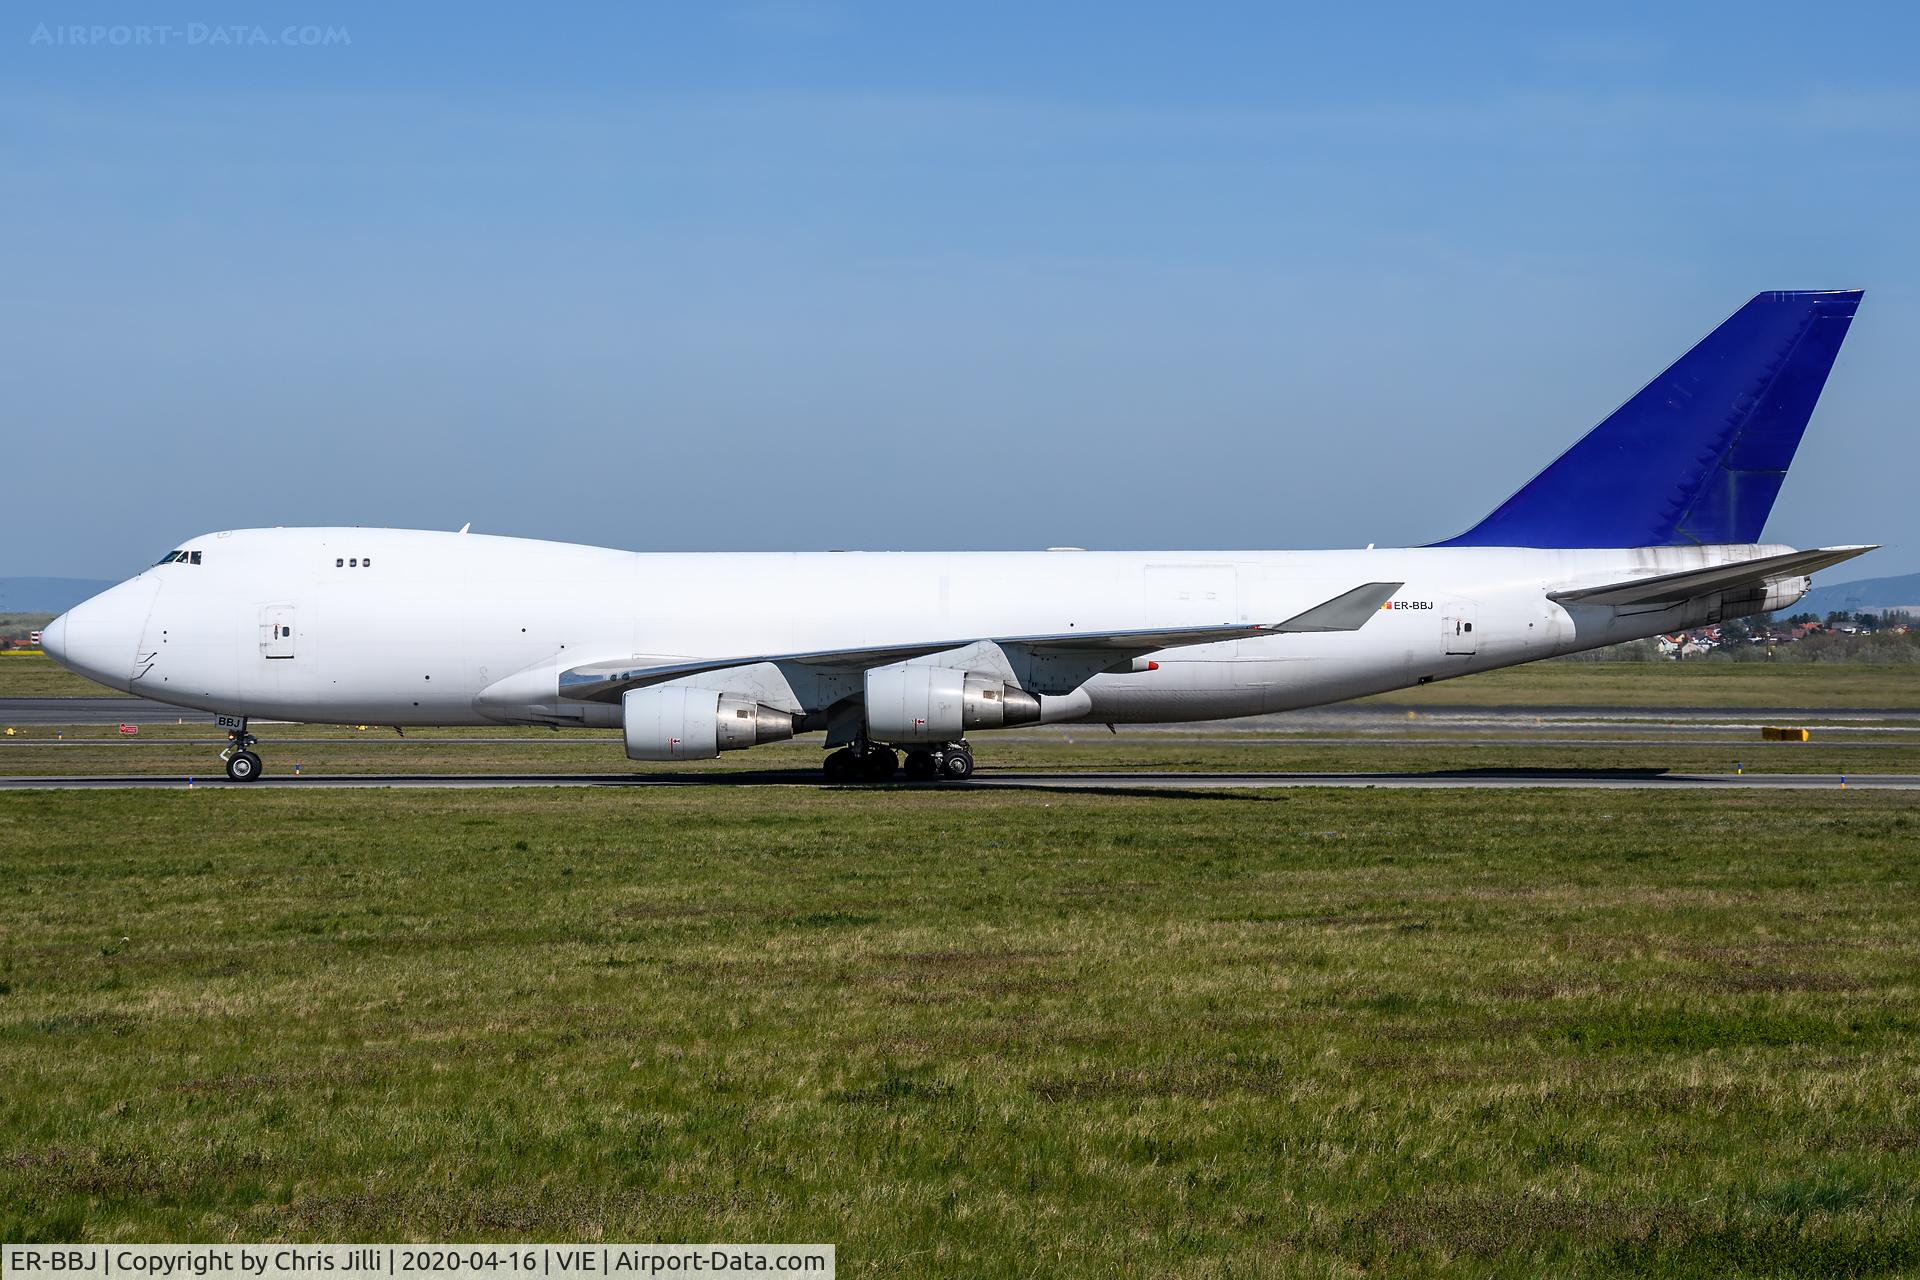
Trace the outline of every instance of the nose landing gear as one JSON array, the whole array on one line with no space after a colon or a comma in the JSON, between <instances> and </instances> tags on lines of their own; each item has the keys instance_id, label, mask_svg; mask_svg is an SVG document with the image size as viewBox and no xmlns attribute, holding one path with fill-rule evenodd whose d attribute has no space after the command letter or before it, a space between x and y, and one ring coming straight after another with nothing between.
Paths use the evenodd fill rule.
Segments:
<instances>
[{"instance_id":1,"label":"nose landing gear","mask_svg":"<svg viewBox=\"0 0 1920 1280\"><path fill-rule=\"evenodd\" d=\"M250 749L257 743L257 738L246 729L244 720L240 727L228 731L229 746L220 753L228 779L237 782L249 782L257 780L262 774L262 759Z\"/></svg>"}]
</instances>

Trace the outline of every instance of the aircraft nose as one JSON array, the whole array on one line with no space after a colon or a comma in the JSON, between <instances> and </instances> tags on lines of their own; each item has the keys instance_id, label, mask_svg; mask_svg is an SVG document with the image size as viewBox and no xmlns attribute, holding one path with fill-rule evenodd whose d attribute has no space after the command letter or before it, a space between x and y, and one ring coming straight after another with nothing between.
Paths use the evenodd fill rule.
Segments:
<instances>
[{"instance_id":1,"label":"aircraft nose","mask_svg":"<svg viewBox=\"0 0 1920 1280\"><path fill-rule=\"evenodd\" d=\"M46 625L42 630L41 648L44 653L58 663L65 665L65 634L67 622L67 614L61 614Z\"/></svg>"},{"instance_id":2,"label":"aircraft nose","mask_svg":"<svg viewBox=\"0 0 1920 1280\"><path fill-rule=\"evenodd\" d=\"M151 580L134 579L116 586L72 608L43 629L42 650L65 668L101 684L124 691L129 687L137 649L159 584Z\"/></svg>"}]
</instances>

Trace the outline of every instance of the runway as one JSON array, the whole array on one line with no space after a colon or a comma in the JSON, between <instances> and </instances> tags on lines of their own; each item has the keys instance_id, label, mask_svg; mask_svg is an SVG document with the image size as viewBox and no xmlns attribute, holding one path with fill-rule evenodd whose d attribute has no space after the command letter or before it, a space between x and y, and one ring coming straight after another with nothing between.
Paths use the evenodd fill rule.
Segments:
<instances>
[{"instance_id":1,"label":"runway","mask_svg":"<svg viewBox=\"0 0 1920 1280\"><path fill-rule=\"evenodd\" d=\"M214 718L208 713L184 709L141 698L103 696L90 697L0 698L0 725L24 726L31 725L75 726L126 723L154 724L179 722L204 725L211 733Z\"/></svg>"},{"instance_id":2,"label":"runway","mask_svg":"<svg viewBox=\"0 0 1920 1280\"><path fill-rule=\"evenodd\" d=\"M1393 773L1204 772L982 771L967 783L900 783L834 789L873 791L966 791L992 789L1154 793L1325 787L1410 790L1461 789L1491 790L1536 788L1598 790L1920 790L1920 774L1689 774L1647 770L1548 770L1508 769ZM267 776L250 783L231 783L218 773L208 778L137 776L0 777L0 791L129 789L148 790L272 790L411 789L777 787L824 789L816 770L681 773L577 774Z\"/></svg>"},{"instance_id":3,"label":"runway","mask_svg":"<svg viewBox=\"0 0 1920 1280\"><path fill-rule=\"evenodd\" d=\"M1120 727L1123 739L1180 738L1189 744L1254 750L1310 747L1383 748L1507 747L1608 748L1657 746L1738 748L1752 744L1764 723L1809 726L1816 737L1798 751L1905 749L1920 739L1920 711L1866 708L1408 707L1385 704L1346 704L1231 722ZM1841 773L1682 773L1653 768L1529 768L1351 772L995 769L988 765L965 787L979 789L1180 792L1308 787L1400 789L1711 789L1838 790ZM193 787L287 789L610 787L821 787L820 774L812 769L644 772L293 775L284 755L268 754L269 774L255 784L229 784L211 754ZM201 737L46 740L50 733L0 744L0 769L39 761L35 775L0 777L0 790L109 789L185 789L184 775L50 776L70 751L178 749ZM224 739L207 717L140 698L0 698L0 724L38 727L89 724L185 724L204 731L208 746ZM338 726L261 725L265 740L278 751L304 745L353 744L370 748L511 746L534 750L573 747L605 752L610 738L602 733L443 736L430 729L407 735L343 732ZM1105 742L1104 726L1085 724L1009 732L1007 738ZM1920 774L1846 774L1847 789L1920 790ZM895 790L956 785L894 783ZM9 751L54 751L54 756L10 755Z\"/></svg>"}]
</instances>

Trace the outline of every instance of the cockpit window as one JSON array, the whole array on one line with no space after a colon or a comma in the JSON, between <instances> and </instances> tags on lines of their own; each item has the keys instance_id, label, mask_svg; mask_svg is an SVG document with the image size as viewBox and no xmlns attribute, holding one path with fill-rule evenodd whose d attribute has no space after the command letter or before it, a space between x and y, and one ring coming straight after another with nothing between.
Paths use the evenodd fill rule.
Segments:
<instances>
[{"instance_id":1,"label":"cockpit window","mask_svg":"<svg viewBox=\"0 0 1920 1280\"><path fill-rule=\"evenodd\" d=\"M172 563L187 563L198 565L202 563L202 552L197 550L190 552L184 550L176 549L170 551L156 562L156 566Z\"/></svg>"},{"instance_id":2,"label":"cockpit window","mask_svg":"<svg viewBox=\"0 0 1920 1280\"><path fill-rule=\"evenodd\" d=\"M169 550L161 559L156 562L156 566L173 562L184 554L179 550Z\"/></svg>"},{"instance_id":3,"label":"cockpit window","mask_svg":"<svg viewBox=\"0 0 1920 1280\"><path fill-rule=\"evenodd\" d=\"M202 563L202 551L195 550L190 553L190 564L198 565Z\"/></svg>"}]
</instances>

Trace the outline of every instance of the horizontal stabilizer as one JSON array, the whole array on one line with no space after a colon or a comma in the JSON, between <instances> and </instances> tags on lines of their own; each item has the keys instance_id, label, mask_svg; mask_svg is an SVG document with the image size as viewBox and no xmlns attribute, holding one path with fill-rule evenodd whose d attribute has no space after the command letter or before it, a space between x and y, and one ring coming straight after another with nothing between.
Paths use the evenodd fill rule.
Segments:
<instances>
[{"instance_id":1,"label":"horizontal stabilizer","mask_svg":"<svg viewBox=\"0 0 1920 1280\"><path fill-rule=\"evenodd\" d=\"M1115 659L1172 649L1287 633L1310 633L1358 630L1403 583L1367 583L1281 622L1101 631L1081 631L1005 637L987 636L879 646L695 660L624 667L604 663L565 671L558 680L562 696L577 700L614 702L626 691L726 669L770 663L858 670L888 665L985 642L1052 654L1079 652L1112 655Z\"/></svg>"},{"instance_id":2,"label":"horizontal stabilizer","mask_svg":"<svg viewBox=\"0 0 1920 1280\"><path fill-rule=\"evenodd\" d=\"M1719 592L1761 585L1772 580L1801 577L1874 550L1876 546L1850 546L1786 553L1707 568L1549 593L1549 598L1564 604L1623 605L1678 603Z\"/></svg>"}]
</instances>

